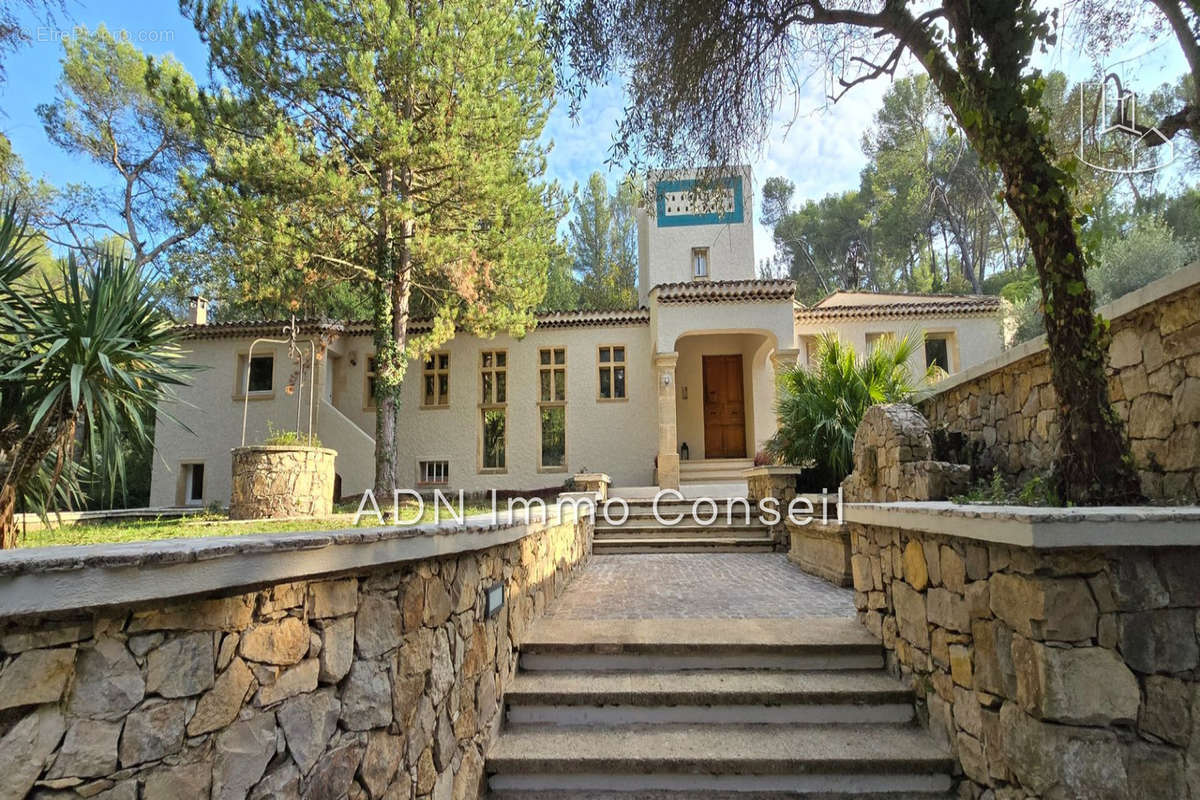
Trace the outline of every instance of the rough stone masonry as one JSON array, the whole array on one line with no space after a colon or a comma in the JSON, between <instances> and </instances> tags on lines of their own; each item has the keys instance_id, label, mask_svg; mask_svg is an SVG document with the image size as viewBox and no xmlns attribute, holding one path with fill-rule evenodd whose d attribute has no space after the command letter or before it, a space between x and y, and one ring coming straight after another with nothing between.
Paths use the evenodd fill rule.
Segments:
<instances>
[{"instance_id":1,"label":"rough stone masonry","mask_svg":"<svg viewBox=\"0 0 1200 800\"><path fill-rule=\"evenodd\" d=\"M92 798L99 800L230 800L279 798L381 800L476 798L482 792L484 752L499 719L500 698L515 669L514 647L590 550L591 522L586 519L542 525L513 543L317 580L280 583L248 592L91 611L67 618L0 620L0 800ZM506 605L490 619L485 615L485 589L500 581L506 586Z\"/></svg>"},{"instance_id":2,"label":"rough stone masonry","mask_svg":"<svg viewBox=\"0 0 1200 800\"><path fill-rule=\"evenodd\" d=\"M859 620L884 643L889 668L912 686L930 730L953 752L962 770L957 795L965 800L1200 800L1200 547L1096 546L1045 550L986 541L980 526L988 524L968 507L925 509L928 514L959 515L963 536L912 530L902 502L888 509L908 527L850 520L851 564ZM846 500L938 500L948 471L938 467L939 481L917 481L929 448L928 423L909 405L872 407L855 436L855 473L845 482Z\"/></svg>"},{"instance_id":3,"label":"rough stone masonry","mask_svg":"<svg viewBox=\"0 0 1200 800\"><path fill-rule=\"evenodd\" d=\"M1195 502L1200 496L1200 283L1194 283L1113 316L1111 323L1109 386L1114 409L1125 424L1143 493L1152 500ZM1053 462L1058 435L1057 411L1059 404L1051 379L1048 352L1043 346L1031 354L935 394L920 405L934 425L965 434L980 450L977 468L988 476L995 468L1011 480L1022 481L1048 470ZM1193 267L1178 274L1180 280L1200 275L1200 268Z\"/></svg>"}]
</instances>

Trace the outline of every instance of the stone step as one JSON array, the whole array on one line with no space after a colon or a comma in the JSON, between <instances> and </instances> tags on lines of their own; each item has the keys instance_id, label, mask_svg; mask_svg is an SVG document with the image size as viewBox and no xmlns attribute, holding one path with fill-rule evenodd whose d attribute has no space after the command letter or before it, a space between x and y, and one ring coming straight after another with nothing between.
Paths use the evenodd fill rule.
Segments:
<instances>
[{"instance_id":1,"label":"stone step","mask_svg":"<svg viewBox=\"0 0 1200 800\"><path fill-rule=\"evenodd\" d=\"M821 724L905 723L913 721L912 692L881 671L788 672L759 670L717 670L693 672L646 671L642 672L519 672L505 692L509 724L614 725L659 723L756 724Z\"/></svg>"},{"instance_id":2,"label":"stone step","mask_svg":"<svg viewBox=\"0 0 1200 800\"><path fill-rule=\"evenodd\" d=\"M683 538L696 536L702 538L771 538L770 531L767 527L755 525L748 526L742 525L714 525L710 526L688 525L671 526L636 524L629 524L622 526L597 526L594 533L596 539L607 538L634 538L641 537L662 538Z\"/></svg>"},{"instance_id":3,"label":"stone step","mask_svg":"<svg viewBox=\"0 0 1200 800\"><path fill-rule=\"evenodd\" d=\"M682 538L649 537L645 538L601 538L593 541L593 554L642 554L668 552L675 553L722 553L745 552L770 552L774 550L774 540L770 538L756 537L692 537Z\"/></svg>"},{"instance_id":4,"label":"stone step","mask_svg":"<svg viewBox=\"0 0 1200 800\"><path fill-rule=\"evenodd\" d=\"M499 735L488 756L489 787L494 790L578 791L583 790L634 791L774 791L849 796L895 792L947 792L951 786L952 757L935 745L926 732L913 726L867 725L668 725L661 724L601 727L509 726Z\"/></svg>"},{"instance_id":5,"label":"stone step","mask_svg":"<svg viewBox=\"0 0 1200 800\"><path fill-rule=\"evenodd\" d=\"M753 466L753 460L749 458L722 458L716 459L681 460L680 465L680 474L727 471L733 469L744 470Z\"/></svg>"},{"instance_id":6,"label":"stone step","mask_svg":"<svg viewBox=\"0 0 1200 800\"><path fill-rule=\"evenodd\" d=\"M544 618L533 625L521 647L520 666L526 670L595 670L644 671L741 669L804 670L875 670L883 667L882 644L853 618L741 619L565 620Z\"/></svg>"}]
</instances>

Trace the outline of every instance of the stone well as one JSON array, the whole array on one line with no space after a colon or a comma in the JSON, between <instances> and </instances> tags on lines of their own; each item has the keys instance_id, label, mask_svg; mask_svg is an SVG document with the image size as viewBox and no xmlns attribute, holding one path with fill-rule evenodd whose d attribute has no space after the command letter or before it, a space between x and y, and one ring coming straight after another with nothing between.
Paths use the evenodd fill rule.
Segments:
<instances>
[{"instance_id":1,"label":"stone well","mask_svg":"<svg viewBox=\"0 0 1200 800\"><path fill-rule=\"evenodd\" d=\"M230 519L249 519L328 515L332 514L335 450L300 446L272 446L260 445L235 448L232 452L232 494L229 512Z\"/></svg>"}]
</instances>

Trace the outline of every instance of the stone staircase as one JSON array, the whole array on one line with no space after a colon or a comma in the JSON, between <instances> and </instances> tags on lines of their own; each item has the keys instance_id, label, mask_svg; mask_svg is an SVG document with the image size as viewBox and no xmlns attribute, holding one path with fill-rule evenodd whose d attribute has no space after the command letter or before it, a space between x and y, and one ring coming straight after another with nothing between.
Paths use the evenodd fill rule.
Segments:
<instances>
[{"instance_id":1,"label":"stone staircase","mask_svg":"<svg viewBox=\"0 0 1200 800\"><path fill-rule=\"evenodd\" d=\"M653 514L653 500L644 498L628 499L629 517L619 524L610 523L602 513L597 513L593 546L593 554L627 553L750 552L768 552L775 547L770 530L757 521L757 510L751 509L751 522L747 525L744 507L735 504L732 521L727 513L726 499L716 499L718 516L713 525L703 526L692 516L693 501L663 501L658 504L659 514L669 521L683 513L684 519L677 525L663 525ZM711 505L700 504L700 518L706 520L711 514ZM621 519L621 508L611 507L610 516L615 522Z\"/></svg>"},{"instance_id":2,"label":"stone staircase","mask_svg":"<svg viewBox=\"0 0 1200 800\"><path fill-rule=\"evenodd\" d=\"M680 462L680 484L714 484L744 482L745 478L743 471L753 466L753 459L744 458L686 460Z\"/></svg>"},{"instance_id":3,"label":"stone staircase","mask_svg":"<svg viewBox=\"0 0 1200 800\"><path fill-rule=\"evenodd\" d=\"M518 672L505 693L506 721L487 758L491 800L630 800L815 797L828 798L949 798L953 760L915 724L911 693L884 673L881 644L852 619L742 620L616 620L590 621L545 619L535 625L521 649Z\"/></svg>"}]
</instances>

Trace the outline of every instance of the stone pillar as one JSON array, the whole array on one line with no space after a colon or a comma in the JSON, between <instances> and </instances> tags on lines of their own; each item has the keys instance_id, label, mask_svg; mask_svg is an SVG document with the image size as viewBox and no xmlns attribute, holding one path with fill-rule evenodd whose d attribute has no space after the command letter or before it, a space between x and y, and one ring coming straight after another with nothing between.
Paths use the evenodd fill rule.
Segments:
<instances>
[{"instance_id":1,"label":"stone pillar","mask_svg":"<svg viewBox=\"0 0 1200 800\"><path fill-rule=\"evenodd\" d=\"M678 447L675 374L678 357L678 352L669 352L655 354L655 376L657 387L659 430L657 464L657 481L660 488L678 489L680 484L680 463Z\"/></svg>"},{"instance_id":2,"label":"stone pillar","mask_svg":"<svg viewBox=\"0 0 1200 800\"><path fill-rule=\"evenodd\" d=\"M574 483L577 491L597 494L599 501L606 501L608 497L608 490L611 483L611 477L605 473L579 473L574 476Z\"/></svg>"}]
</instances>

